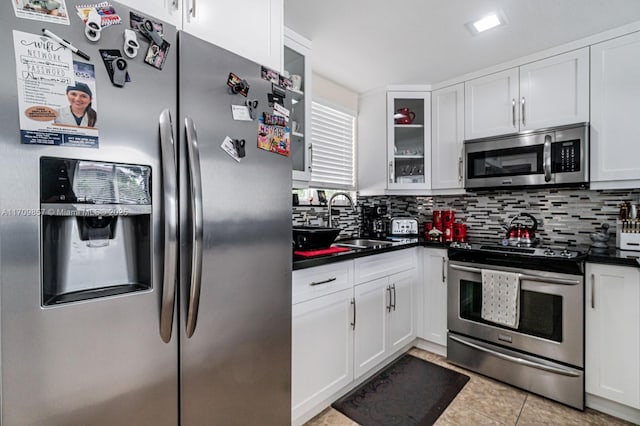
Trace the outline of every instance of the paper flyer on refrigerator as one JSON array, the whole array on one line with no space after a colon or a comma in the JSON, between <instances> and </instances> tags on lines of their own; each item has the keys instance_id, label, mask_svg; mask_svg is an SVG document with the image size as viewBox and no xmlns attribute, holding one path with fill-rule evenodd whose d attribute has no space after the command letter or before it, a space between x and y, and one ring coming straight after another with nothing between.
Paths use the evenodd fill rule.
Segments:
<instances>
[{"instance_id":1,"label":"paper flyer on refrigerator","mask_svg":"<svg viewBox=\"0 0 640 426\"><path fill-rule=\"evenodd\" d=\"M94 65L73 60L72 52L48 37L13 30L15 51L21 143L98 148L98 116Z\"/></svg>"},{"instance_id":2,"label":"paper flyer on refrigerator","mask_svg":"<svg viewBox=\"0 0 640 426\"><path fill-rule=\"evenodd\" d=\"M12 2L16 17L20 18L40 21L68 25L70 24L65 0L11 0Z\"/></svg>"}]
</instances>

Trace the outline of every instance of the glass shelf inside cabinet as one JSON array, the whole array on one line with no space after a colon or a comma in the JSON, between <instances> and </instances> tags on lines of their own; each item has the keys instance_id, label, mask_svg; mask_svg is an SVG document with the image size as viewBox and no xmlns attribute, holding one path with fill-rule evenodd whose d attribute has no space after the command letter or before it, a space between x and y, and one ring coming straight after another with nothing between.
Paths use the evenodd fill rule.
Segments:
<instances>
[{"instance_id":1,"label":"glass shelf inside cabinet","mask_svg":"<svg viewBox=\"0 0 640 426\"><path fill-rule=\"evenodd\" d=\"M284 66L290 77L299 76L300 87L291 87L287 89L287 96L290 96L292 103L288 125L291 130L291 156L293 164L293 171L305 171L305 155L307 155L306 149L304 129L305 118L305 107L307 100L305 96L305 56L286 46L284 48Z\"/></svg>"},{"instance_id":2,"label":"glass shelf inside cabinet","mask_svg":"<svg viewBox=\"0 0 640 426\"><path fill-rule=\"evenodd\" d=\"M424 151L425 147L424 124L424 99L414 99L396 98L394 101L394 149L393 155L394 169L393 181L398 184L411 183L425 183L425 160Z\"/></svg>"}]
</instances>

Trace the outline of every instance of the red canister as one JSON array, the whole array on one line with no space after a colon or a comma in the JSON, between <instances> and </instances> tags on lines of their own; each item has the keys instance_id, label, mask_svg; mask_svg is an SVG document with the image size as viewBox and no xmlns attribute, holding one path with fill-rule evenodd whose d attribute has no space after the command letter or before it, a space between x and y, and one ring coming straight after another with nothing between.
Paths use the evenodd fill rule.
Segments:
<instances>
[{"instance_id":1,"label":"red canister","mask_svg":"<svg viewBox=\"0 0 640 426\"><path fill-rule=\"evenodd\" d=\"M461 242L466 242L467 238L467 228L466 224L460 223L455 223L453 226L453 237L454 241Z\"/></svg>"},{"instance_id":2,"label":"red canister","mask_svg":"<svg viewBox=\"0 0 640 426\"><path fill-rule=\"evenodd\" d=\"M447 242L452 242L453 240L454 229L453 225L449 226L445 226L444 229L444 241Z\"/></svg>"},{"instance_id":3,"label":"red canister","mask_svg":"<svg viewBox=\"0 0 640 426\"><path fill-rule=\"evenodd\" d=\"M437 210L434 210L433 213L433 227L437 229L442 231L442 220L441 211Z\"/></svg>"},{"instance_id":4,"label":"red canister","mask_svg":"<svg viewBox=\"0 0 640 426\"><path fill-rule=\"evenodd\" d=\"M444 227L453 226L454 222L455 214L453 210L444 210L446 211L442 211L442 223Z\"/></svg>"},{"instance_id":5,"label":"red canister","mask_svg":"<svg viewBox=\"0 0 640 426\"><path fill-rule=\"evenodd\" d=\"M431 222L425 222L424 225L424 238L428 240L429 238L429 230L430 232L433 228L433 223Z\"/></svg>"}]
</instances>

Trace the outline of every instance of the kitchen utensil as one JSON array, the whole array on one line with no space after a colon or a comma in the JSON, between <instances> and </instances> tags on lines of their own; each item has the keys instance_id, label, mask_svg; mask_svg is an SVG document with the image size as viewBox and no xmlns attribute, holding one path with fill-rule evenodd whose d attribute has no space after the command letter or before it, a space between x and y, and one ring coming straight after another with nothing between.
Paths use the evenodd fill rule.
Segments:
<instances>
[{"instance_id":1,"label":"kitchen utensil","mask_svg":"<svg viewBox=\"0 0 640 426\"><path fill-rule=\"evenodd\" d=\"M415 112L412 111L408 108L401 108L397 110L397 114L395 116L394 114L396 124L412 124L416 116Z\"/></svg>"}]
</instances>

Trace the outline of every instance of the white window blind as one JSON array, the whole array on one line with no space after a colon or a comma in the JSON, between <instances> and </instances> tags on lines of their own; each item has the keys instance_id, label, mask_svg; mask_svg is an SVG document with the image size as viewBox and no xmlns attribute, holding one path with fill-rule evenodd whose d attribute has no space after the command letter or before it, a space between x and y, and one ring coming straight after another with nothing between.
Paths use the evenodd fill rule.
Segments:
<instances>
[{"instance_id":1,"label":"white window blind","mask_svg":"<svg viewBox=\"0 0 640 426\"><path fill-rule=\"evenodd\" d=\"M312 162L311 185L315 187L355 190L354 156L354 129L355 117L317 102L312 102L311 136L312 146Z\"/></svg>"}]
</instances>

